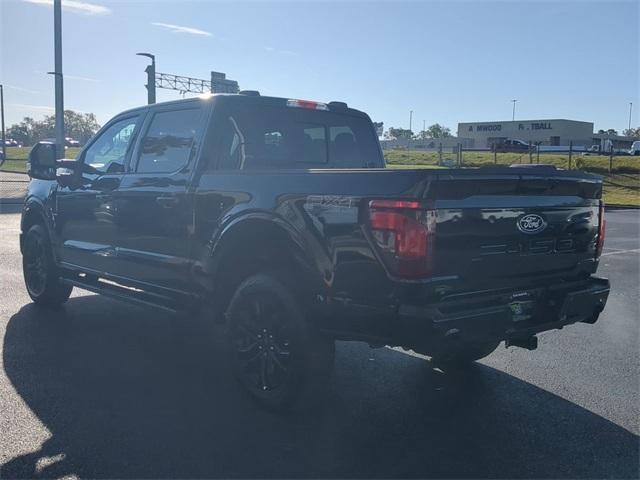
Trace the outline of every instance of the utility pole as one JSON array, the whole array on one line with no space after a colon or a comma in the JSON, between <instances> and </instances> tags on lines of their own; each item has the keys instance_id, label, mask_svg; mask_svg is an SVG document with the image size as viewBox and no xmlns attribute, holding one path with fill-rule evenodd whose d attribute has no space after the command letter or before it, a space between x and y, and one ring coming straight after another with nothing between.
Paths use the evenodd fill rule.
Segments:
<instances>
[{"instance_id":1,"label":"utility pole","mask_svg":"<svg viewBox=\"0 0 640 480\"><path fill-rule=\"evenodd\" d=\"M514 100L511 100L513 104L512 117L512 121L516 120L515 119L515 112L517 99L512 99Z\"/></svg>"},{"instance_id":2,"label":"utility pole","mask_svg":"<svg viewBox=\"0 0 640 480\"><path fill-rule=\"evenodd\" d=\"M0 83L0 114L1 130L2 152L2 157L0 160L0 166L6 159L6 151L5 132L4 109L3 87Z\"/></svg>"},{"instance_id":3,"label":"utility pole","mask_svg":"<svg viewBox=\"0 0 640 480\"><path fill-rule=\"evenodd\" d=\"M147 74L147 83L145 86L147 90L148 94L148 104L152 104L156 103L156 72L155 55L148 53L136 53L136 55L146 57L151 59L151 64L146 67L145 71Z\"/></svg>"},{"instance_id":4,"label":"utility pole","mask_svg":"<svg viewBox=\"0 0 640 480\"><path fill-rule=\"evenodd\" d=\"M59 158L64 158L65 135L64 118L63 80L62 65L62 35L61 14L62 16L61 0L54 0L54 47L55 69L53 73L55 77L55 125L56 153Z\"/></svg>"},{"instance_id":5,"label":"utility pole","mask_svg":"<svg viewBox=\"0 0 640 480\"><path fill-rule=\"evenodd\" d=\"M629 104L629 115L628 126L628 130L631 130L632 112L632 108L633 104L631 101Z\"/></svg>"}]
</instances>

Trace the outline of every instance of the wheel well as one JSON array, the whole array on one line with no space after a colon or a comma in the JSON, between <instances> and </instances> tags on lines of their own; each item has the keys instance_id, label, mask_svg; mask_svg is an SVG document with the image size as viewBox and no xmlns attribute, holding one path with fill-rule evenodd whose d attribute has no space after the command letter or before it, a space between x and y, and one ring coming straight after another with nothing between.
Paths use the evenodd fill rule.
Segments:
<instances>
[{"instance_id":1,"label":"wheel well","mask_svg":"<svg viewBox=\"0 0 640 480\"><path fill-rule=\"evenodd\" d=\"M282 227L275 226L272 222L261 220L254 220L238 226L224 238L224 243L215 250L214 260L218 260L213 270L214 305L218 313L224 313L235 291L242 281L252 275L259 273L272 272L298 295L310 295L311 287L312 269L301 248Z\"/></svg>"},{"instance_id":2,"label":"wheel well","mask_svg":"<svg viewBox=\"0 0 640 480\"><path fill-rule=\"evenodd\" d=\"M31 227L35 225L40 224L46 228L45 220L41 213L36 208L31 208L25 212L22 218L21 223L21 233L26 234ZM24 235L20 235L20 250L22 253Z\"/></svg>"},{"instance_id":3,"label":"wheel well","mask_svg":"<svg viewBox=\"0 0 640 480\"><path fill-rule=\"evenodd\" d=\"M21 229L23 233L26 233L32 226L37 224L41 224L45 225L44 219L40 212L32 208L27 211L24 215L22 221Z\"/></svg>"}]
</instances>

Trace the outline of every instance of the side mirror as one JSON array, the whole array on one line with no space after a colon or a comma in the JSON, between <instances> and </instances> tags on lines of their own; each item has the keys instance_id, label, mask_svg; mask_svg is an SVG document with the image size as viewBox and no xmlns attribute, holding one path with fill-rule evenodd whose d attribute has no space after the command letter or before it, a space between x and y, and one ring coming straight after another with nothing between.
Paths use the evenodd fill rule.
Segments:
<instances>
[{"instance_id":1,"label":"side mirror","mask_svg":"<svg viewBox=\"0 0 640 480\"><path fill-rule=\"evenodd\" d=\"M83 174L98 175L102 175L102 173L93 167L75 159L60 159L56 161L55 178L61 186L72 188L77 188L84 184L91 183L91 181L83 177Z\"/></svg>"},{"instance_id":2,"label":"side mirror","mask_svg":"<svg viewBox=\"0 0 640 480\"><path fill-rule=\"evenodd\" d=\"M27 172L30 177L34 179L53 180L56 178L56 160L57 158L56 145L51 142L43 141L38 143L31 149L28 160L27 167Z\"/></svg>"},{"instance_id":3,"label":"side mirror","mask_svg":"<svg viewBox=\"0 0 640 480\"><path fill-rule=\"evenodd\" d=\"M64 159L56 161L55 178L62 187L75 187L79 182L80 176L80 172L78 169L78 164L75 160Z\"/></svg>"}]
</instances>

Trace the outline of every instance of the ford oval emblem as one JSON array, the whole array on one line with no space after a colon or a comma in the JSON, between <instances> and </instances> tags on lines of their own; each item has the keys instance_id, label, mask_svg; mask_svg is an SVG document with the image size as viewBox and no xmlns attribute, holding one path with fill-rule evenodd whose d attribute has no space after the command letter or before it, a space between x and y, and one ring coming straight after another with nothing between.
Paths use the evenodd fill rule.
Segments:
<instances>
[{"instance_id":1,"label":"ford oval emblem","mask_svg":"<svg viewBox=\"0 0 640 480\"><path fill-rule=\"evenodd\" d=\"M518 219L517 224L517 228L522 232L526 234L534 234L538 233L542 231L547 227L547 223L545 221L540 215L534 214L526 214Z\"/></svg>"}]
</instances>

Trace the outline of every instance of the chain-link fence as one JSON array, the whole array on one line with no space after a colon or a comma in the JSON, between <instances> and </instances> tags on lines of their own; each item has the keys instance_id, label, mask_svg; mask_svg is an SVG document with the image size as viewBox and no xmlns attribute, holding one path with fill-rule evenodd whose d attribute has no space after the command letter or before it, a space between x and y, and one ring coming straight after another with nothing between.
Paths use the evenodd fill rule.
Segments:
<instances>
[{"instance_id":1,"label":"chain-link fence","mask_svg":"<svg viewBox=\"0 0 640 480\"><path fill-rule=\"evenodd\" d=\"M26 193L29 180L29 177L24 173L13 173L0 171L0 205L2 204L21 203L23 200Z\"/></svg>"},{"instance_id":2,"label":"chain-link fence","mask_svg":"<svg viewBox=\"0 0 640 480\"><path fill-rule=\"evenodd\" d=\"M569 169L578 169L600 173L627 173L636 174L640 173L640 156L624 155L619 152L610 152L606 154L593 154L583 149L575 151L569 148L564 150L550 150L540 147L525 148L521 151L502 151L497 148L491 150L463 148L462 144L446 147L436 144L436 148L428 149L396 149L384 151L387 163L393 166L408 167L412 166L459 167L475 167L491 165L534 164L543 164L554 165L558 168Z\"/></svg>"}]
</instances>

